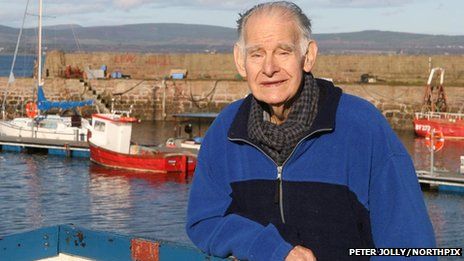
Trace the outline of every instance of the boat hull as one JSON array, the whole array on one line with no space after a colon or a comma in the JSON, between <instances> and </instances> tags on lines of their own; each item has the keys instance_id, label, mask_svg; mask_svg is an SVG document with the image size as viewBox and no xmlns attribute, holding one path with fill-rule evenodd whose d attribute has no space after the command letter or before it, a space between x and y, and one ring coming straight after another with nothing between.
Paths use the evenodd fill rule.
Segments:
<instances>
[{"instance_id":1,"label":"boat hull","mask_svg":"<svg viewBox=\"0 0 464 261\"><path fill-rule=\"evenodd\" d=\"M71 127L63 127L59 129L53 128L48 128L37 126L31 127L35 120L27 118L17 118L16 120L24 123L20 125L13 123L16 121L0 121L0 136L23 137L27 138L48 139L56 140L77 141L86 141L87 137L87 129L83 128ZM26 126L27 123L30 126Z\"/></svg>"},{"instance_id":2,"label":"boat hull","mask_svg":"<svg viewBox=\"0 0 464 261\"><path fill-rule=\"evenodd\" d=\"M0 243L0 254L1 260L87 260L199 260L237 260L230 258L224 259L206 255L199 250L192 247L178 243L154 239L123 235L100 231L95 231L79 227L69 224L41 228L34 230L6 236L1 238Z\"/></svg>"},{"instance_id":3,"label":"boat hull","mask_svg":"<svg viewBox=\"0 0 464 261\"><path fill-rule=\"evenodd\" d=\"M425 137L429 131L433 129L441 131L446 138L451 138L464 139L464 120L460 120L438 119L426 119L416 118L413 122L416 135L423 137Z\"/></svg>"},{"instance_id":4,"label":"boat hull","mask_svg":"<svg viewBox=\"0 0 464 261\"><path fill-rule=\"evenodd\" d=\"M124 154L105 149L90 142L89 146L90 148L90 157L91 161L104 166L112 168L133 170L138 171L158 173L184 173L188 175L193 173L196 166L196 157L192 154L183 153L174 151L170 152L161 152L146 154Z\"/></svg>"}]
</instances>

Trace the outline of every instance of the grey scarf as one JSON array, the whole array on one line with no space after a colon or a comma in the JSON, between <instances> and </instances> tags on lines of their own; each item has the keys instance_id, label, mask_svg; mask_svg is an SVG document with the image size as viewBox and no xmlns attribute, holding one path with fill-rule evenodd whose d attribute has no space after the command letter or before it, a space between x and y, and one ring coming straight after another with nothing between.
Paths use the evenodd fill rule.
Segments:
<instances>
[{"instance_id":1,"label":"grey scarf","mask_svg":"<svg viewBox=\"0 0 464 261\"><path fill-rule=\"evenodd\" d=\"M319 89L315 80L311 73L305 73L303 83L296 95L292 105L288 117L283 124L279 125L274 124L265 119L265 115L270 113L268 105L253 98L252 101L250 113L248 120L248 137L262 149L280 166L281 166L290 155L297 144L307 133L313 122L317 114L318 109Z\"/></svg>"}]
</instances>

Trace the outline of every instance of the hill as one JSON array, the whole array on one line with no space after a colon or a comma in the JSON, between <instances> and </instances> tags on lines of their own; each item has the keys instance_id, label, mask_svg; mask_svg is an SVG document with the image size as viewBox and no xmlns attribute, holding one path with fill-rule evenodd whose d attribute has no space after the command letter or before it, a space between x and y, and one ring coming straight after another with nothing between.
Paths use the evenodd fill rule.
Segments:
<instances>
[{"instance_id":1,"label":"hill","mask_svg":"<svg viewBox=\"0 0 464 261\"><path fill-rule=\"evenodd\" d=\"M396 32L384 31L371 30L366 31L347 33L325 34L318 34L314 36L318 41L323 51L333 53L356 52L389 52L415 54L464 54L464 36L432 35Z\"/></svg>"},{"instance_id":2,"label":"hill","mask_svg":"<svg viewBox=\"0 0 464 261\"><path fill-rule=\"evenodd\" d=\"M217 26L167 23L159 23L157 24L140 24L108 26L82 27L78 25L61 25L45 27L44 32L45 39L44 44L48 49L58 49L66 51L80 51L149 52L163 53L172 52L192 53L209 51L222 52L230 52L236 37L236 29ZM315 34L314 38L318 41L321 53L396 53L419 54L464 54L464 36L431 35L371 30L367 31L345 33ZM0 25L0 51L3 47L3 53L9 53L13 52L19 29ZM33 51L36 39L36 28L29 28L24 30L21 48L27 52Z\"/></svg>"}]
</instances>

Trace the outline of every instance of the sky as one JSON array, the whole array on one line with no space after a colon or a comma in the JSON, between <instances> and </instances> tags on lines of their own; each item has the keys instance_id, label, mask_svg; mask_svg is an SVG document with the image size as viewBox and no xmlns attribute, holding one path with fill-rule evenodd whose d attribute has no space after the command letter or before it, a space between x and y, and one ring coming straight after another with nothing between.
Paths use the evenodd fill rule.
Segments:
<instances>
[{"instance_id":1,"label":"sky","mask_svg":"<svg viewBox=\"0 0 464 261\"><path fill-rule=\"evenodd\" d=\"M311 0L295 1L312 20L313 28L313 33L328 33L351 32L366 30L378 30L429 34L464 35L464 0ZM44 25L75 24L83 26L93 26L150 23L177 23L215 25L235 28L235 23L240 13L262 1L242 0L173 0L165 1L151 0L44 0ZM0 25L15 27L20 27L28 0L0 0ZM37 19L32 15L37 14L38 0L30 0L26 22L26 27L35 26Z\"/></svg>"}]
</instances>

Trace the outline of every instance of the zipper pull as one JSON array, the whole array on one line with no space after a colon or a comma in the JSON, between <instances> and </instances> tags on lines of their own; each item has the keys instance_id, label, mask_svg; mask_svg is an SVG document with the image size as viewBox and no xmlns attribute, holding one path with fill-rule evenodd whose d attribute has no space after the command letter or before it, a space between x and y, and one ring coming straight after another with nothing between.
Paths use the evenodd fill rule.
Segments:
<instances>
[{"instance_id":1,"label":"zipper pull","mask_svg":"<svg viewBox=\"0 0 464 261\"><path fill-rule=\"evenodd\" d=\"M282 166L278 166L277 169L277 179L280 180L281 180L282 172Z\"/></svg>"},{"instance_id":2,"label":"zipper pull","mask_svg":"<svg viewBox=\"0 0 464 261\"><path fill-rule=\"evenodd\" d=\"M277 204L279 203L280 199L280 190L282 179L282 166L278 166L277 169L277 179L275 193L275 198L274 203Z\"/></svg>"}]
</instances>

